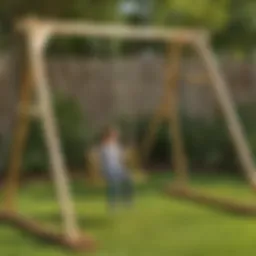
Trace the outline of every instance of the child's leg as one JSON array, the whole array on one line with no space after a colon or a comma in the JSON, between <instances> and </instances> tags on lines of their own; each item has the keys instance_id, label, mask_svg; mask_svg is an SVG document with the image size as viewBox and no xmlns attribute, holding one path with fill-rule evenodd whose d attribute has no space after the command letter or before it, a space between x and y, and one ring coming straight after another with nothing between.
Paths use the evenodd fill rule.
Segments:
<instances>
[{"instance_id":1,"label":"child's leg","mask_svg":"<svg viewBox=\"0 0 256 256\"><path fill-rule=\"evenodd\" d=\"M134 187L132 179L127 175L126 174L123 178L122 186L122 190L123 194L122 194L124 202L125 203L129 205L131 205L133 201L134 191Z\"/></svg>"},{"instance_id":2,"label":"child's leg","mask_svg":"<svg viewBox=\"0 0 256 256\"><path fill-rule=\"evenodd\" d=\"M111 209L115 208L118 202L119 198L120 189L120 185L118 181L119 180L114 179L110 179L108 180L107 189L107 196L108 204Z\"/></svg>"}]
</instances>

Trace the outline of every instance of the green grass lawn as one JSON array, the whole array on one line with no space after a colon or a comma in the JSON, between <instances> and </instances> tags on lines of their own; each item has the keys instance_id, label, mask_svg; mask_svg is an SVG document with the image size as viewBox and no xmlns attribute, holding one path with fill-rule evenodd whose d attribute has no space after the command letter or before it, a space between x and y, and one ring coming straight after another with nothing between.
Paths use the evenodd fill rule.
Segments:
<instances>
[{"instance_id":1,"label":"green grass lawn","mask_svg":"<svg viewBox=\"0 0 256 256\"><path fill-rule=\"evenodd\" d=\"M47 244L35 238L7 226L0 226L0 256L39 256L43 255L52 256L90 255L101 256L154 256L158 255L191 256L218 256L237 255L241 256L254 255L256 251L255 243L256 239L256 218L247 218L217 211L188 202L168 198L162 194L160 187L167 182L167 176L154 176L147 186L142 186L137 189L136 203L134 209L121 212L114 217L106 211L103 190L85 188L83 181L74 181L72 187L80 224L83 230L90 233L98 240L99 248L96 253L75 253L56 246ZM19 204L21 212L45 223L60 227L60 219L52 185L44 182L33 182L21 188ZM214 194L223 195L241 200L252 201L256 199L246 186L240 181L226 177L218 178L201 178L195 180L195 185Z\"/></svg>"}]
</instances>

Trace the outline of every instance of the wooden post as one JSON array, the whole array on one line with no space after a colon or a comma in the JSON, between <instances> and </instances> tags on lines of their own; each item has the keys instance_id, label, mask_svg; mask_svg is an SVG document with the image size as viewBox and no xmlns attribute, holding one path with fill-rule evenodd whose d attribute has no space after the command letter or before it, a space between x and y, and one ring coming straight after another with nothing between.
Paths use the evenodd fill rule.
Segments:
<instances>
[{"instance_id":1,"label":"wooden post","mask_svg":"<svg viewBox=\"0 0 256 256\"><path fill-rule=\"evenodd\" d=\"M205 65L209 75L209 78L212 84L213 89L219 102L221 108L229 131L235 148L239 159L242 165L245 175L248 180L249 184L256 190L256 179L255 166L249 146L247 141L241 124L238 116L235 109L234 102L233 102L228 89L218 67L217 61L212 53L212 51L206 40L198 40L195 45L196 49Z\"/></svg>"},{"instance_id":2,"label":"wooden post","mask_svg":"<svg viewBox=\"0 0 256 256\"><path fill-rule=\"evenodd\" d=\"M173 45L170 45L168 49L168 62L166 72L167 80L166 82L169 89L167 95L166 113L168 113L170 129L170 135L172 139L172 153L173 157L174 169L176 173L177 181L178 184L183 186L186 185L188 178L188 167L187 158L185 152L183 138L180 124L179 107L179 90L178 86L179 74L182 56L182 52L183 46L182 44L177 44Z\"/></svg>"},{"instance_id":3,"label":"wooden post","mask_svg":"<svg viewBox=\"0 0 256 256\"><path fill-rule=\"evenodd\" d=\"M185 153L179 119L178 100L179 97L178 92L178 78L181 59L182 49L182 45L171 45L170 48L168 46L168 63L166 67L166 81L163 86L164 87L163 94L163 99L160 104L155 114L151 123L150 122L148 133L147 133L143 142L143 159L146 160L150 152L154 143L157 131L162 122L163 123L165 119L169 122L170 128L170 134L172 138L172 151L173 155L174 167L179 183L185 184L188 178L187 168L187 159Z\"/></svg>"},{"instance_id":4,"label":"wooden post","mask_svg":"<svg viewBox=\"0 0 256 256\"><path fill-rule=\"evenodd\" d=\"M148 158L154 144L157 132L161 124L164 120L164 112L166 108L166 102L167 101L163 100L160 104L154 115L152 120L149 125L148 130L143 141L142 146L142 161L144 161L145 162ZM166 88L164 88L164 97L165 99L166 93Z\"/></svg>"},{"instance_id":5,"label":"wooden post","mask_svg":"<svg viewBox=\"0 0 256 256\"><path fill-rule=\"evenodd\" d=\"M31 76L28 63L25 61L26 45L26 41L23 36L18 37L21 48L18 54L22 56L19 57L21 58L18 64L23 66L18 67L21 69L22 74L18 74L21 80L21 83L18 89L20 92L19 99L19 103L17 109L17 122L14 134L14 138L12 142L11 153L9 160L9 166L8 168L6 184L4 196L4 207L5 211L14 211L16 206L15 205L21 166L22 162L22 158L26 143L29 127L29 123L30 117L28 113L30 108L30 101L32 89L31 82Z\"/></svg>"},{"instance_id":6,"label":"wooden post","mask_svg":"<svg viewBox=\"0 0 256 256\"><path fill-rule=\"evenodd\" d=\"M48 150L50 161L52 174L56 188L59 203L63 220L65 234L68 239L74 241L74 242L78 240L80 235L78 229L74 208L70 194L66 167L63 158L59 136L52 105L50 91L47 79L46 69L45 68L43 58L43 50L49 35L48 32L48 28L43 26L31 23L26 27L29 40L29 59L31 64L33 79L35 86L35 91L38 101L46 144Z\"/></svg>"}]
</instances>

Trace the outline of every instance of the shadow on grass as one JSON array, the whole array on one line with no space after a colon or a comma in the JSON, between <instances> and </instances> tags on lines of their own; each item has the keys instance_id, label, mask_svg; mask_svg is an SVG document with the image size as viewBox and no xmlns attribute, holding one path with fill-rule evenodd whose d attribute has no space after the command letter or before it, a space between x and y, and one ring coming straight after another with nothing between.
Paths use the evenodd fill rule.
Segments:
<instances>
[{"instance_id":1,"label":"shadow on grass","mask_svg":"<svg viewBox=\"0 0 256 256\"><path fill-rule=\"evenodd\" d=\"M108 216L104 216L100 215L101 216L93 215L85 215L81 216L81 213L78 217L79 226L82 228L88 228L92 229L97 228L103 228L107 226L111 225L111 223L107 217ZM60 224L60 226L62 222L61 215L57 213L51 213L53 214L49 214L45 215L41 214L34 215L34 218L41 221L41 222L48 223Z\"/></svg>"},{"instance_id":2,"label":"shadow on grass","mask_svg":"<svg viewBox=\"0 0 256 256\"><path fill-rule=\"evenodd\" d=\"M1 224L1 229L4 229L8 232L5 232L4 239L1 239L0 243L0 247L3 252L5 247L7 252L3 255L23 255L20 249L24 247L26 251L33 251L34 248L40 248L41 251L43 247L44 248L48 251L48 250L56 252L58 251L61 253L66 253L69 249L60 245L58 245L54 242L50 240L43 239L27 231L8 224L7 223L5 224ZM15 242L15 247L14 244L14 240Z\"/></svg>"}]
</instances>

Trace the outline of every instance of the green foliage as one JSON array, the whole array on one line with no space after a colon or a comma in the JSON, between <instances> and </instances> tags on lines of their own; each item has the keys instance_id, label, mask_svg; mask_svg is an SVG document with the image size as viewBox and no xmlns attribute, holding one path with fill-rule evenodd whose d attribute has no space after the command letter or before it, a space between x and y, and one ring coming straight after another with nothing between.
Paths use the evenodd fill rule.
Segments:
<instances>
[{"instance_id":1,"label":"green foliage","mask_svg":"<svg viewBox=\"0 0 256 256\"><path fill-rule=\"evenodd\" d=\"M255 0L197 0L193 1L189 0L101 0L94 1L90 0L57 0L53 1L47 0L40 0L36 1L26 0L21 1L13 0L1 0L0 7L1 33L9 31L14 27L13 24L21 17L28 15L34 15L53 18L84 19L99 22L114 22L140 25L144 24L173 26L202 27L209 29L215 33L214 40L216 46L228 47L230 49L248 51L253 49L256 41ZM79 40L71 38L67 39L56 39L52 52L57 51L61 53L65 53L69 50L74 50L76 54L78 52L93 54L93 52L97 52L99 56L109 54L116 54L127 50L122 47L124 43L119 41L113 42L109 45L99 40L93 39ZM124 14L121 7L123 3L132 2L136 5L136 13ZM0 41L0 46L8 44L8 40L3 35ZM130 45L127 42L124 47L129 49ZM138 44L139 49L142 44ZM133 48L137 46L136 42Z\"/></svg>"},{"instance_id":2,"label":"green foliage","mask_svg":"<svg viewBox=\"0 0 256 256\"><path fill-rule=\"evenodd\" d=\"M87 144L87 132L86 125L84 121L83 116L78 104L74 99L70 98L63 94L58 93L54 95L54 107L58 123L58 127L60 131L60 135L64 154L66 158L67 163L69 167L74 168L82 167L84 164L84 154ZM27 171L46 171L49 169L48 162L48 155L44 141L41 124L38 120L33 120L31 127L23 168Z\"/></svg>"},{"instance_id":3,"label":"green foliage","mask_svg":"<svg viewBox=\"0 0 256 256\"><path fill-rule=\"evenodd\" d=\"M210 0L198 0L194 1L186 0L165 0L163 1L157 1L155 10L154 17L155 22L162 24L166 24L184 26L194 26L205 27L216 30L223 28L228 21L229 14L228 13L228 8L229 0L218 0L214 1Z\"/></svg>"},{"instance_id":4,"label":"green foliage","mask_svg":"<svg viewBox=\"0 0 256 256\"><path fill-rule=\"evenodd\" d=\"M157 132L156 137L156 139L149 156L150 162L156 163L167 162L170 160L171 152L171 140L169 134L168 124L164 123ZM137 135L136 137L137 139L139 147L143 141L144 137L147 132L148 127L150 122L149 118L145 117L145 118L140 120L137 125Z\"/></svg>"},{"instance_id":5,"label":"green foliage","mask_svg":"<svg viewBox=\"0 0 256 256\"><path fill-rule=\"evenodd\" d=\"M189 159L190 165L193 169L224 170L227 171L238 172L241 167L240 166L237 156L224 120L223 119L221 114L218 114L215 119L210 122L202 119L192 119L186 116L182 116L182 123L185 147ZM155 142L151 153L149 159L151 163L169 163L172 152L170 131L167 123L164 123L157 133ZM256 159L256 121L254 113L255 106L250 104L241 106L238 108L238 112L245 130L251 148ZM133 128L136 132L136 140L139 146L145 137L148 127L150 121L150 117L145 117L134 123L128 121L124 118L131 128L133 124ZM124 134L129 130L124 124L120 126Z\"/></svg>"},{"instance_id":6,"label":"green foliage","mask_svg":"<svg viewBox=\"0 0 256 256\"><path fill-rule=\"evenodd\" d=\"M87 0L75 0L71 1L65 0L57 0L53 1L49 0L40 0L36 1L26 0L21 1L13 0L1 0L1 8L0 15L8 19L16 19L23 16L32 14L47 17L72 18L86 18L92 20L108 20L116 16L117 7L116 9L117 0L99 0L95 1Z\"/></svg>"},{"instance_id":7,"label":"green foliage","mask_svg":"<svg viewBox=\"0 0 256 256\"><path fill-rule=\"evenodd\" d=\"M8 33L14 28L14 24L19 18L31 15L45 18L76 19L81 19L91 21L101 22L108 21L116 21L118 18L118 10L117 6L118 0L99 0L95 1L89 0L57 0L53 1L49 0L36 0L38 1L24 0L20 1L14 0L3 0L0 4L0 13L1 29ZM85 39L69 37L65 38L61 38L54 38L52 43L50 46L50 53L61 54L71 53L76 54L88 54L92 55L96 53L100 56L111 53L111 47L107 43L100 40L89 38ZM0 39L0 43L9 45L7 40Z\"/></svg>"},{"instance_id":8,"label":"green foliage","mask_svg":"<svg viewBox=\"0 0 256 256\"><path fill-rule=\"evenodd\" d=\"M182 123L185 144L191 168L196 169L221 170L236 172L240 169L240 165L226 126L220 114L211 122L200 119L193 119L183 116ZM83 120L79 107L75 101L62 94L59 94L54 97L55 109L58 119L64 153L66 157L69 167L77 168L83 166L84 162L84 153L89 141L86 135L89 133ZM38 121L34 120L31 128L30 137L25 157L24 169L30 171L44 171L48 169L48 159L42 136L41 127ZM151 163L170 163L170 157L172 153L170 130L167 123L164 123L157 132L156 139L149 157ZM150 119L149 117L143 117L136 121L124 117L119 120L118 124L122 131L123 139L128 142L133 138L140 147L146 133ZM238 111L252 150L256 158L256 122L253 111L254 106L250 105L240 106Z\"/></svg>"},{"instance_id":9,"label":"green foliage","mask_svg":"<svg viewBox=\"0 0 256 256\"><path fill-rule=\"evenodd\" d=\"M231 0L230 3L228 12L229 14L229 21L221 32L216 36L215 40L218 44L226 46L228 45L231 49L239 50L243 50L247 52L253 49L255 45L256 39L256 15L255 17L256 2L253 0L246 0L242 1L238 0Z\"/></svg>"},{"instance_id":10,"label":"green foliage","mask_svg":"<svg viewBox=\"0 0 256 256\"><path fill-rule=\"evenodd\" d=\"M220 117L218 117L210 123L202 120L192 120L188 119L183 121L185 142L191 165L194 168L216 169L233 170L237 164L234 160L234 152L224 120Z\"/></svg>"}]
</instances>

